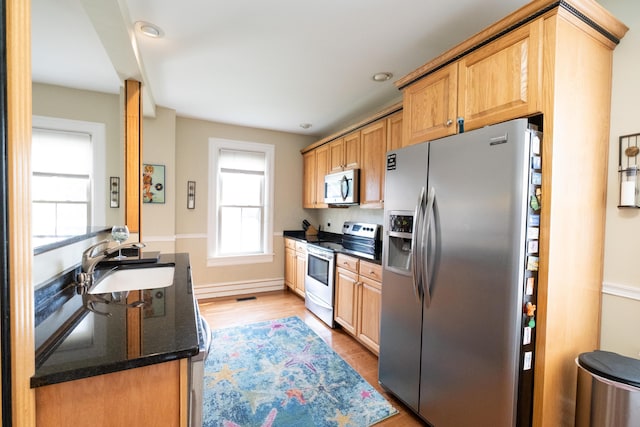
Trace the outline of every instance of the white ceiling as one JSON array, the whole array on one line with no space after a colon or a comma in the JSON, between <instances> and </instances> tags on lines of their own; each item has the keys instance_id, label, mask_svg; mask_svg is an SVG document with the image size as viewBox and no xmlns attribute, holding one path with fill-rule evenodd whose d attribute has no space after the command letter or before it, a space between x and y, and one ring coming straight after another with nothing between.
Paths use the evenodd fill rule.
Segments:
<instances>
[{"instance_id":1,"label":"white ceiling","mask_svg":"<svg viewBox=\"0 0 640 427\"><path fill-rule=\"evenodd\" d=\"M94 0L32 0L32 69L33 81L118 94L124 78L142 80L146 94L145 111L153 116L153 103L176 110L177 115L238 125L320 136L324 136L402 99L394 81L525 4L525 0L351 0ZM154 40L134 33L134 23L139 20L153 22L164 31L164 38ZM370 78L373 74L382 70L395 75L389 82L377 83ZM302 123L312 123L307 131L298 126Z\"/></svg>"}]
</instances>

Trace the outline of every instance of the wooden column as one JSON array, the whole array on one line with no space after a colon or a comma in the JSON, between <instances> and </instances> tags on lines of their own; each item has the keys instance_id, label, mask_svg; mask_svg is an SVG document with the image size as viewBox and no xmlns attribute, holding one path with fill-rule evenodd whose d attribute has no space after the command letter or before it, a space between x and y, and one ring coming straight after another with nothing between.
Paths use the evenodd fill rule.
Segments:
<instances>
[{"instance_id":1,"label":"wooden column","mask_svg":"<svg viewBox=\"0 0 640 427\"><path fill-rule=\"evenodd\" d=\"M137 233L141 234L141 186L142 164L142 114L141 91L141 83L133 80L125 80L125 200L124 204L125 210L125 222L131 233ZM143 241L140 236L138 241Z\"/></svg>"},{"instance_id":2,"label":"wooden column","mask_svg":"<svg viewBox=\"0 0 640 427\"><path fill-rule=\"evenodd\" d=\"M5 0L4 5L6 24L7 100L7 172L8 176L7 189L7 214L8 218L7 231L9 253L8 262L10 300L1 302L10 305L11 376L12 426L35 426L35 394L30 387L30 379L35 371L34 353L34 292L32 282L32 264L33 252L31 240L31 155L32 96L31 89L31 43L30 0Z\"/></svg>"},{"instance_id":3,"label":"wooden column","mask_svg":"<svg viewBox=\"0 0 640 427\"><path fill-rule=\"evenodd\" d=\"M141 187L142 165L142 116L141 83L133 80L125 80L125 206L125 222L131 233L138 233L138 241L142 241L141 220ZM141 338L140 334L141 318L141 309L127 309L127 349L128 357L136 357L140 355L141 349ZM141 300L142 295L141 291L131 291L126 302L130 303Z\"/></svg>"}]
</instances>

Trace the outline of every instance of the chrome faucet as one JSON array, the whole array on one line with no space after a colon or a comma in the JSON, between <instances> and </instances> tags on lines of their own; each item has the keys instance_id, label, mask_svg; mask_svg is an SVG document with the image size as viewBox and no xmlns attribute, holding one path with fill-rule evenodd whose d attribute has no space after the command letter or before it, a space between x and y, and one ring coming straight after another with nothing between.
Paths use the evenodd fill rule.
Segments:
<instances>
[{"instance_id":1,"label":"chrome faucet","mask_svg":"<svg viewBox=\"0 0 640 427\"><path fill-rule=\"evenodd\" d=\"M110 316L110 313L103 312L95 310L94 303L99 302L107 303L112 302L105 298L97 295L90 295L89 292L94 283L94 271L99 262L110 256L121 249L132 248L142 249L147 245L140 242L126 243L109 248L110 241L104 240L91 246L84 251L82 255L81 267L81 271L76 277L76 292L83 296L83 304L89 310L98 314Z\"/></svg>"}]
</instances>

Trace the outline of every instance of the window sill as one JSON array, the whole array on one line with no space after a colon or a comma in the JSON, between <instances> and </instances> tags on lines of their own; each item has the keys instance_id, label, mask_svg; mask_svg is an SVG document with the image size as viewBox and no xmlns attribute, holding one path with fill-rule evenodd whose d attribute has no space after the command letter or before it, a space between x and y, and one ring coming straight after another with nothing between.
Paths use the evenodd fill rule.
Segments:
<instances>
[{"instance_id":1,"label":"window sill","mask_svg":"<svg viewBox=\"0 0 640 427\"><path fill-rule=\"evenodd\" d=\"M273 252L270 254L244 255L238 256L226 256L212 257L207 259L207 266L210 267L224 266L235 265L252 264L259 263L268 263L273 262L274 258Z\"/></svg>"}]
</instances>

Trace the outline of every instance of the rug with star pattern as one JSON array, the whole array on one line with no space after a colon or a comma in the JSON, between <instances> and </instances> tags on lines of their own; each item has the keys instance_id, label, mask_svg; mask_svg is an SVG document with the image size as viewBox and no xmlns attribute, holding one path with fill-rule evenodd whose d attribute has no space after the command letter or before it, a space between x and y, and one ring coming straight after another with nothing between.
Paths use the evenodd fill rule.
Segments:
<instances>
[{"instance_id":1,"label":"rug with star pattern","mask_svg":"<svg viewBox=\"0 0 640 427\"><path fill-rule=\"evenodd\" d=\"M312 330L298 316L256 323L245 326L214 330L211 350L205 365L203 427L249 427L326 426L351 427L370 426L397 413L396 409L339 356Z\"/></svg>"}]
</instances>

